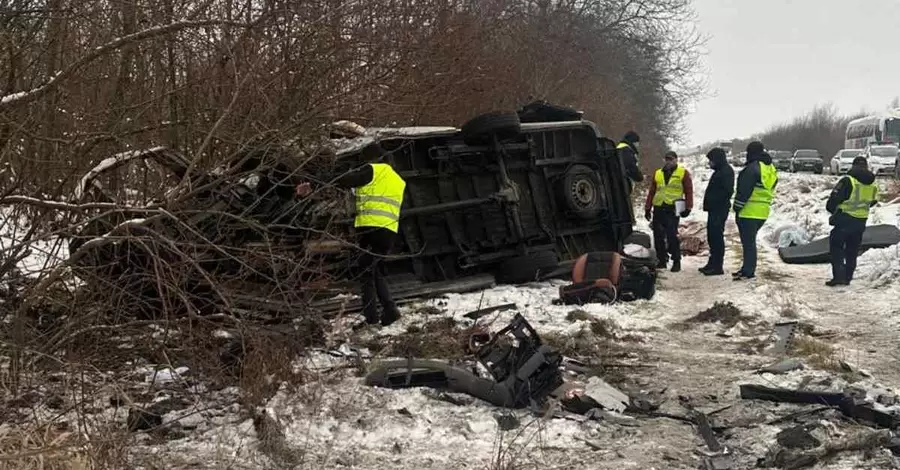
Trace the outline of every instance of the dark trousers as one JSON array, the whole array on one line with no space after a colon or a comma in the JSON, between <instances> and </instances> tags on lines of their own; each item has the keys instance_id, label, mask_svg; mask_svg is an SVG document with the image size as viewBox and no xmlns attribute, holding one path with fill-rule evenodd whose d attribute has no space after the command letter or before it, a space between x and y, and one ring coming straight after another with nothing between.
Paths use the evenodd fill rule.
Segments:
<instances>
[{"instance_id":1,"label":"dark trousers","mask_svg":"<svg viewBox=\"0 0 900 470\"><path fill-rule=\"evenodd\" d=\"M757 265L757 259L758 255L757 246L757 236L759 231L765 223L765 220L745 218L737 217L737 223L743 254L743 263L740 272L748 277L754 277Z\"/></svg>"},{"instance_id":2,"label":"dark trousers","mask_svg":"<svg viewBox=\"0 0 900 470\"><path fill-rule=\"evenodd\" d=\"M662 263L667 263L670 255L673 261L680 262L681 258L680 242L678 238L678 232L679 218L675 212L674 207L670 206L659 206L653 208L653 217L651 225L654 238L654 246L657 253L658 260Z\"/></svg>"},{"instance_id":3,"label":"dark trousers","mask_svg":"<svg viewBox=\"0 0 900 470\"><path fill-rule=\"evenodd\" d=\"M367 321L371 323L377 322L379 318L378 307L379 302L384 311L396 310L396 306L393 300L387 283L379 268L380 261L382 257L389 254L392 248L396 234L389 230L381 228L365 229L359 236L360 247L364 250L358 259L359 277L361 285L361 294L363 306L363 312Z\"/></svg>"},{"instance_id":4,"label":"dark trousers","mask_svg":"<svg viewBox=\"0 0 900 470\"><path fill-rule=\"evenodd\" d=\"M856 227L837 225L831 231L829 239L830 254L832 267L833 279L837 281L848 282L852 281L857 263L857 259L865 228L865 226Z\"/></svg>"},{"instance_id":5,"label":"dark trousers","mask_svg":"<svg viewBox=\"0 0 900 470\"><path fill-rule=\"evenodd\" d=\"M728 209L722 211L712 211L708 213L707 230L707 239L709 247L709 259L706 266L715 270L723 270L725 250L725 240L724 235L725 227L728 217Z\"/></svg>"}]
</instances>

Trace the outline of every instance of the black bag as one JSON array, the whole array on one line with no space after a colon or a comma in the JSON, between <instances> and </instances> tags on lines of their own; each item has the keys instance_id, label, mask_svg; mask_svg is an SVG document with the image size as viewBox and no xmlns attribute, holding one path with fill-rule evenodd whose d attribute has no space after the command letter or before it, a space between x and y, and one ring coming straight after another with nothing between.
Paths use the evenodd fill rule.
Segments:
<instances>
[{"instance_id":1,"label":"black bag","mask_svg":"<svg viewBox=\"0 0 900 470\"><path fill-rule=\"evenodd\" d=\"M607 279L597 279L595 280L575 283L560 287L560 299L562 304L567 305L583 305L589 303L601 303L606 304L615 302L617 295L617 288Z\"/></svg>"},{"instance_id":2,"label":"black bag","mask_svg":"<svg viewBox=\"0 0 900 470\"><path fill-rule=\"evenodd\" d=\"M652 299L655 294L657 275L656 270L645 266L627 268L618 286L618 299L624 301L631 301L641 299Z\"/></svg>"}]
</instances>

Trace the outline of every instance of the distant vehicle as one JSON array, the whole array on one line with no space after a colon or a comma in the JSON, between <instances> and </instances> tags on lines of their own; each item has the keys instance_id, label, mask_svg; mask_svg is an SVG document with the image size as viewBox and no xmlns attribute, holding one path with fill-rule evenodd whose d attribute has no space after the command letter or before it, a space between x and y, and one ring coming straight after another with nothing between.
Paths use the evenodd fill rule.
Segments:
<instances>
[{"instance_id":1,"label":"distant vehicle","mask_svg":"<svg viewBox=\"0 0 900 470\"><path fill-rule=\"evenodd\" d=\"M900 143L900 108L889 112L857 119L849 122L846 131L844 148L849 149L862 149L869 145L879 142L890 143Z\"/></svg>"},{"instance_id":2,"label":"distant vehicle","mask_svg":"<svg viewBox=\"0 0 900 470\"><path fill-rule=\"evenodd\" d=\"M796 172L806 170L810 170L817 174L822 174L824 170L824 161L822 156L818 150L810 149L799 149L794 152L789 167L789 172Z\"/></svg>"},{"instance_id":3,"label":"distant vehicle","mask_svg":"<svg viewBox=\"0 0 900 470\"><path fill-rule=\"evenodd\" d=\"M771 150L767 153L772 157L773 165L778 170L789 170L791 162L793 156L792 152L788 151L775 150Z\"/></svg>"},{"instance_id":4,"label":"distant vehicle","mask_svg":"<svg viewBox=\"0 0 900 470\"><path fill-rule=\"evenodd\" d=\"M728 160L731 165L736 167L740 167L746 165L746 152L741 152L735 155L728 156Z\"/></svg>"},{"instance_id":5,"label":"distant vehicle","mask_svg":"<svg viewBox=\"0 0 900 470\"><path fill-rule=\"evenodd\" d=\"M897 144L883 143L877 143L866 147L862 154L868 161L870 170L877 176L882 175L892 175L896 176L897 170L897 161L900 154L900 149Z\"/></svg>"},{"instance_id":6,"label":"distant vehicle","mask_svg":"<svg viewBox=\"0 0 900 470\"><path fill-rule=\"evenodd\" d=\"M847 173L852 165L852 161L863 153L863 150L859 149L841 149L831 158L830 165L830 173L835 175Z\"/></svg>"}]
</instances>

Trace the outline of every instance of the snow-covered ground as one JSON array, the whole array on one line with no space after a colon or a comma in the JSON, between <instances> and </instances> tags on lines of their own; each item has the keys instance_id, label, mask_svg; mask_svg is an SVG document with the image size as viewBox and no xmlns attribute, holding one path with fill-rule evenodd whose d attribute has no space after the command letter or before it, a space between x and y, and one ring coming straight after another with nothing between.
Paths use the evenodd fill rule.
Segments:
<instances>
[{"instance_id":1,"label":"snow-covered ground","mask_svg":"<svg viewBox=\"0 0 900 470\"><path fill-rule=\"evenodd\" d=\"M860 260L858 280L852 286L833 289L823 286L830 274L828 265L786 265L777 258L779 235L789 227L799 228L813 238L828 235L825 199L838 178L832 176L782 173L772 216L762 231L758 280L736 283L727 276L708 278L697 272L706 256L686 257L683 273L663 273L654 300L582 307L589 320L570 318L573 307L552 305L562 282L497 287L482 292L452 295L404 308L404 318L379 332L361 333L367 339L389 339L436 319L452 318L463 326L473 324L463 314L479 308L515 302L519 309L489 315L479 323L503 326L516 312L523 314L542 335L573 337L590 330L591 319L607 320L620 328L610 357L593 358L623 379L620 387L631 392L663 393L669 398L662 409L673 414L685 414L678 397L685 397L705 413L729 407L716 414L717 422L729 428L720 437L733 451L740 468L750 468L775 440L774 435L784 427L766 423L802 408L739 400L738 384L755 383L776 386L840 389L854 378L826 366L840 359L871 374L860 383L869 388L900 387L895 337L900 329L899 285L900 246L869 251ZM689 425L666 418L587 421L537 417L526 412L502 410L471 398L464 406L437 399L433 391L416 389L395 391L366 387L356 375L325 373L348 363L344 359L319 354L297 360L297 366L315 377L300 387L282 386L261 410L280 424L276 438L266 434L239 405L235 388L217 392L214 407L208 401L164 415L164 422L180 421L190 430L180 437L162 442L144 435L135 438L129 461L133 468L310 468L482 469L495 468L577 469L669 469L698 468L700 439ZM772 325L787 320L799 321L833 352L819 361L803 358L807 368L783 375L757 374L756 370L777 360L764 351L773 342ZM889 456L845 453L815 469L888 468ZM741 310L741 319L733 324L685 322L717 302L731 302ZM695 177L696 209L684 223L706 221L699 205L710 173L702 156L683 161ZM877 206L870 223L898 223L899 204ZM735 226L729 221L727 266L736 269L739 263ZM497 417L515 415L522 424L510 431L501 431ZM189 370L163 374L176 382Z\"/></svg>"}]
</instances>

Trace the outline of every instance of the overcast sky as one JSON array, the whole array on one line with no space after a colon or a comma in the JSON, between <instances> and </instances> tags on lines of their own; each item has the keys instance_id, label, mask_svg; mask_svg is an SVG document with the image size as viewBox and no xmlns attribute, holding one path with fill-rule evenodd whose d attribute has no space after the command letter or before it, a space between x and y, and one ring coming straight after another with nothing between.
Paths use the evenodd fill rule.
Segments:
<instances>
[{"instance_id":1,"label":"overcast sky","mask_svg":"<svg viewBox=\"0 0 900 470\"><path fill-rule=\"evenodd\" d=\"M818 103L833 102L841 111L854 112L863 108L882 111L900 91L900 0L694 0L701 30L709 36L705 61L710 89L713 95L697 103L694 111L688 118L690 132L689 141L695 144L746 136L763 130L770 125L804 113Z\"/></svg>"}]
</instances>

